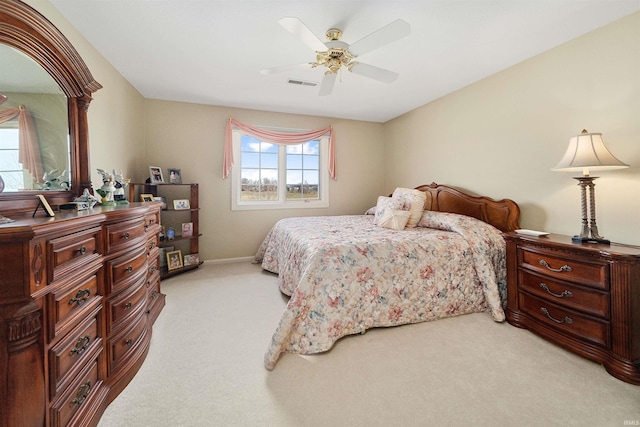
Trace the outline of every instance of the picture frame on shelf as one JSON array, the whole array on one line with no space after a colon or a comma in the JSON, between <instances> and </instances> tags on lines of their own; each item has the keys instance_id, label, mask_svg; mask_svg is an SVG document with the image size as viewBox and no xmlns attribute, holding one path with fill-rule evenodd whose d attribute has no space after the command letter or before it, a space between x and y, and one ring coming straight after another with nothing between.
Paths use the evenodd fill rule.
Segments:
<instances>
[{"instance_id":1,"label":"picture frame on shelf","mask_svg":"<svg viewBox=\"0 0 640 427\"><path fill-rule=\"evenodd\" d=\"M161 209L165 210L166 208L167 210L167 202L165 197L161 196L156 196L155 195L154 200L161 203Z\"/></svg>"},{"instance_id":2,"label":"picture frame on shelf","mask_svg":"<svg viewBox=\"0 0 640 427\"><path fill-rule=\"evenodd\" d=\"M180 184L182 183L181 174L181 169L173 168L168 168L169 182L171 184Z\"/></svg>"},{"instance_id":3,"label":"picture frame on shelf","mask_svg":"<svg viewBox=\"0 0 640 427\"><path fill-rule=\"evenodd\" d=\"M149 166L150 178L150 183L153 184L164 183L163 174L162 175L162 170L160 167L156 166Z\"/></svg>"},{"instance_id":4,"label":"picture frame on shelf","mask_svg":"<svg viewBox=\"0 0 640 427\"><path fill-rule=\"evenodd\" d=\"M142 202L152 202L154 201L154 197L153 194L140 194L141 203Z\"/></svg>"},{"instance_id":5,"label":"picture frame on shelf","mask_svg":"<svg viewBox=\"0 0 640 427\"><path fill-rule=\"evenodd\" d=\"M186 266L197 265L200 263L199 256L198 254L188 254L183 256L183 265Z\"/></svg>"},{"instance_id":6,"label":"picture frame on shelf","mask_svg":"<svg viewBox=\"0 0 640 427\"><path fill-rule=\"evenodd\" d=\"M190 209L190 200L188 199L174 199L173 202L174 210L186 210Z\"/></svg>"},{"instance_id":7,"label":"picture frame on shelf","mask_svg":"<svg viewBox=\"0 0 640 427\"><path fill-rule=\"evenodd\" d=\"M171 271L179 269L183 267L183 260L181 250L175 250L166 253L167 267L168 271Z\"/></svg>"},{"instance_id":8,"label":"picture frame on shelf","mask_svg":"<svg viewBox=\"0 0 640 427\"><path fill-rule=\"evenodd\" d=\"M182 223L182 227L181 225L182 231L182 237L192 237L193 235L193 223L191 222L187 222L189 223Z\"/></svg>"},{"instance_id":9,"label":"picture frame on shelf","mask_svg":"<svg viewBox=\"0 0 640 427\"><path fill-rule=\"evenodd\" d=\"M166 254L175 250L175 246L165 246L167 247L162 247L160 248L160 252L159 263L160 267L167 267L167 259Z\"/></svg>"}]
</instances>

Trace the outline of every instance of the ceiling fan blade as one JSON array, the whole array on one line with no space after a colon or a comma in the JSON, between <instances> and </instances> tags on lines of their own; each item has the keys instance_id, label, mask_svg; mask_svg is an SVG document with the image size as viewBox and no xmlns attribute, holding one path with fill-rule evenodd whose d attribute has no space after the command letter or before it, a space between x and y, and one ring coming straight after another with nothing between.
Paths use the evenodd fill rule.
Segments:
<instances>
[{"instance_id":1,"label":"ceiling fan blade","mask_svg":"<svg viewBox=\"0 0 640 427\"><path fill-rule=\"evenodd\" d=\"M279 20L279 23L290 32L298 37L308 46L315 51L325 51L327 48L320 38L318 38L300 19L293 17L284 17Z\"/></svg>"},{"instance_id":2,"label":"ceiling fan blade","mask_svg":"<svg viewBox=\"0 0 640 427\"><path fill-rule=\"evenodd\" d=\"M312 66L308 63L303 63L299 64L292 65L282 66L260 70L260 73L264 75L268 75L281 72L292 71L303 69L308 69Z\"/></svg>"},{"instance_id":3,"label":"ceiling fan blade","mask_svg":"<svg viewBox=\"0 0 640 427\"><path fill-rule=\"evenodd\" d=\"M375 49L409 35L411 31L410 25L405 21L401 19L398 19L359 40L349 46L349 50L353 55L358 56L369 52Z\"/></svg>"},{"instance_id":4,"label":"ceiling fan blade","mask_svg":"<svg viewBox=\"0 0 640 427\"><path fill-rule=\"evenodd\" d=\"M320 86L319 93L317 93L321 96L325 96L331 94L336 81L337 73L325 73Z\"/></svg>"},{"instance_id":5,"label":"ceiling fan blade","mask_svg":"<svg viewBox=\"0 0 640 427\"><path fill-rule=\"evenodd\" d=\"M348 69L353 73L379 81L386 83L390 83L394 81L398 78L399 74L394 72L371 65L357 62L356 62Z\"/></svg>"}]
</instances>

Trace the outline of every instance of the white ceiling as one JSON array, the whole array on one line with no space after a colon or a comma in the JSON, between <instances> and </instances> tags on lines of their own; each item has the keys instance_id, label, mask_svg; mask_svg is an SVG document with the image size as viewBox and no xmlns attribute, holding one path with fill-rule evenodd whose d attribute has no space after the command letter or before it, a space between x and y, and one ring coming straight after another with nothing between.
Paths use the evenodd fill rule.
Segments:
<instances>
[{"instance_id":1,"label":"white ceiling","mask_svg":"<svg viewBox=\"0 0 640 427\"><path fill-rule=\"evenodd\" d=\"M640 0L449 0L395 1L353 0L332 1L310 0L49 0L145 98L381 122L388 120L640 9ZM277 23L284 16L299 17L322 41L327 28L336 27L343 30L343 42L352 43L396 19L403 19L411 25L411 35L358 57L359 61L397 72L401 75L394 83L386 84L344 71L337 79L332 95L317 96L318 88L287 84L288 78L320 82L324 72L318 68L270 75L260 74L261 69L315 61L315 52Z\"/></svg>"}]
</instances>

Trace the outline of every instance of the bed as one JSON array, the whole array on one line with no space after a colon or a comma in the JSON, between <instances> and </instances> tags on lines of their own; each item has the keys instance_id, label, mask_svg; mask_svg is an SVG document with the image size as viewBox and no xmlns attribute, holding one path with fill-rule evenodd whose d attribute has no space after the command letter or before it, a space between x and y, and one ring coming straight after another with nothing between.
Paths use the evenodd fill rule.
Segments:
<instances>
[{"instance_id":1,"label":"bed","mask_svg":"<svg viewBox=\"0 0 640 427\"><path fill-rule=\"evenodd\" d=\"M289 218L278 221L269 232L255 255L255 262L261 263L262 268L278 275L279 290L290 297L264 357L264 366L271 371L283 353L313 354L329 350L342 336L362 333L373 327L386 327L429 321L476 312L488 312L497 323L505 320L503 309L506 299L506 276L505 243L501 233L518 229L519 208L516 202L471 195L449 186L432 183L411 189L396 189L391 197L379 197L376 206L363 215L353 215ZM394 202L397 208L399 199L402 209L388 210L402 215L401 210L413 212L405 229L400 223L382 227L382 212ZM408 207L399 190L422 197L424 201Z\"/></svg>"}]
</instances>

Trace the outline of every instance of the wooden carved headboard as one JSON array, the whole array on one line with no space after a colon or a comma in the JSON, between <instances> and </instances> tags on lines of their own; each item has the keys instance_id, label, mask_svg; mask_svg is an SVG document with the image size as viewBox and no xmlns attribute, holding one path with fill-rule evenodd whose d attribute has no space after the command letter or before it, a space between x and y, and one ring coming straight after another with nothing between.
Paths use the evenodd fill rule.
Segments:
<instances>
[{"instance_id":1,"label":"wooden carved headboard","mask_svg":"<svg viewBox=\"0 0 640 427\"><path fill-rule=\"evenodd\" d=\"M433 183L416 187L415 188L426 193L425 210L448 212L470 216L476 218L492 225L498 229L504 232L512 231L520 228L519 223L520 209L516 202L509 199L495 200L488 197L470 195L463 192L452 187Z\"/></svg>"}]
</instances>

